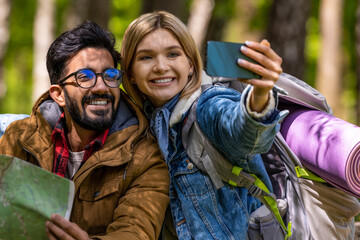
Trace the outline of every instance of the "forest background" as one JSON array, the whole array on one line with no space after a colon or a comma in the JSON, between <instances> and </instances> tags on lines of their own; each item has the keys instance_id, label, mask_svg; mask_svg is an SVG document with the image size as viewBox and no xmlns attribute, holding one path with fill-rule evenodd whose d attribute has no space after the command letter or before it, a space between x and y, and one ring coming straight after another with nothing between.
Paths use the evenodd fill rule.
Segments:
<instances>
[{"instance_id":1,"label":"forest background","mask_svg":"<svg viewBox=\"0 0 360 240\"><path fill-rule=\"evenodd\" d=\"M360 0L171 0L22 0L0 0L0 113L23 113L30 114L34 100L50 87L45 65L46 53L52 41L61 33L81 23L86 19L92 20L113 32L117 41L117 48L120 49L122 37L128 24L142 13L157 10L166 10L173 13L187 24L203 56L206 40L218 40L234 42L243 42L247 40L258 41L265 38L269 40L273 48L283 59L284 72L291 74L305 81L319 90L326 98L333 110L334 115L357 125L360 123L360 71L358 67L360 59Z\"/></svg>"}]
</instances>

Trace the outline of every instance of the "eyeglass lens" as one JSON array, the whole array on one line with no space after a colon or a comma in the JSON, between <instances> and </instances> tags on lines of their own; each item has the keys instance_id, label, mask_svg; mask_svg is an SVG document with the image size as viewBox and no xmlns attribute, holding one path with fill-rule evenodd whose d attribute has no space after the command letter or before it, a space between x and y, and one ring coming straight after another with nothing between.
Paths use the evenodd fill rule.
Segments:
<instances>
[{"instance_id":1,"label":"eyeglass lens","mask_svg":"<svg viewBox=\"0 0 360 240\"><path fill-rule=\"evenodd\" d=\"M93 87L91 86L95 85L96 79L97 74L93 71L89 69L84 69L79 71L76 75L76 79L78 83L81 87L88 88ZM108 69L101 73L102 77L108 87L117 87L120 85L120 81L122 76L121 71L117 69Z\"/></svg>"}]
</instances>

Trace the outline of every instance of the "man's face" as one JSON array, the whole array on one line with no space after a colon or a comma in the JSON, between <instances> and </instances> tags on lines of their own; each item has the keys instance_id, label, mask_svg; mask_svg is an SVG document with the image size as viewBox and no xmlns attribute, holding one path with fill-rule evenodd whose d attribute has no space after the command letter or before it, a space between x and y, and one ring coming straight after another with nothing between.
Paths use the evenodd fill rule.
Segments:
<instances>
[{"instance_id":1,"label":"man's face","mask_svg":"<svg viewBox=\"0 0 360 240\"><path fill-rule=\"evenodd\" d=\"M66 80L63 88L63 92L65 100L65 108L69 113L73 121L83 128L90 130L102 131L108 128L112 125L118 106L120 95L120 90L118 87L114 88L109 88L104 82L101 76L99 74L95 85L88 89L81 88L76 84L75 75ZM109 68L114 68L113 59L108 50L99 48L85 48L75 55L68 63L66 69L65 76L84 68L93 70L96 73L100 73Z\"/></svg>"}]
</instances>

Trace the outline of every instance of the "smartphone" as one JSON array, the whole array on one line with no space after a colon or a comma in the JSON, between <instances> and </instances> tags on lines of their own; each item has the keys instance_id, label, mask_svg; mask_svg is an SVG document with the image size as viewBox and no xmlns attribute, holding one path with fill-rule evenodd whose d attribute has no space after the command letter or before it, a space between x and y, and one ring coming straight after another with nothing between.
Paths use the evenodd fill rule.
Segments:
<instances>
[{"instance_id":1,"label":"smartphone","mask_svg":"<svg viewBox=\"0 0 360 240\"><path fill-rule=\"evenodd\" d=\"M241 67L236 63L238 58L244 59L248 61L256 63L257 62L241 53L240 47L246 44L229 42L215 41L208 41L206 45L205 72L210 76L217 77L234 78L251 79L256 78L260 80L261 76Z\"/></svg>"}]
</instances>

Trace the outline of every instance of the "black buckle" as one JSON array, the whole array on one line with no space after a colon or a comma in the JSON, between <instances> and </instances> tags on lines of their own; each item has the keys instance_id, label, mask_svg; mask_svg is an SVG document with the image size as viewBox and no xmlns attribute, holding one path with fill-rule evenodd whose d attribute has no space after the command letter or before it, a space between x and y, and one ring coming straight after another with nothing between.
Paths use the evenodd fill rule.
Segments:
<instances>
[{"instance_id":1,"label":"black buckle","mask_svg":"<svg viewBox=\"0 0 360 240\"><path fill-rule=\"evenodd\" d=\"M262 192L262 189L255 185L253 185L249 187L248 190L251 195L255 197L257 197L261 196Z\"/></svg>"}]
</instances>

